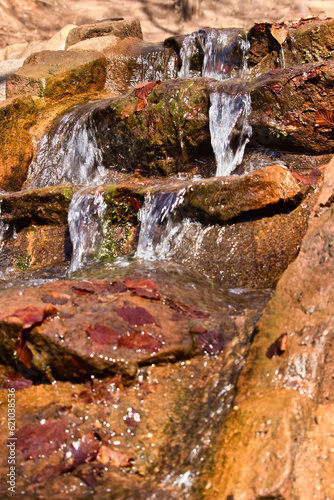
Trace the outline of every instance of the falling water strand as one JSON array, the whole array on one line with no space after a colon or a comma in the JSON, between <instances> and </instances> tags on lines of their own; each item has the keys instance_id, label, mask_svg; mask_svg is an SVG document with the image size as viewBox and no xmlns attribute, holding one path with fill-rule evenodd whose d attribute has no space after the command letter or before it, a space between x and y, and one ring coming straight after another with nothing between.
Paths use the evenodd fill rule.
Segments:
<instances>
[{"instance_id":1,"label":"falling water strand","mask_svg":"<svg viewBox=\"0 0 334 500\"><path fill-rule=\"evenodd\" d=\"M251 109L251 100L248 93L235 96L216 92L210 95L209 123L212 147L215 154L217 165L216 176L221 176L230 175L233 171L242 161L246 145L248 142L252 131L251 127L248 123L248 119Z\"/></svg>"},{"instance_id":2,"label":"falling water strand","mask_svg":"<svg viewBox=\"0 0 334 500\"><path fill-rule=\"evenodd\" d=\"M6 224L2 219L1 221L2 207L2 200L0 200L0 254L2 250L4 243L4 239L6 232L9 228L9 224ZM1 280L4 276L3 272L0 269L0 278Z\"/></svg>"},{"instance_id":3,"label":"falling water strand","mask_svg":"<svg viewBox=\"0 0 334 500\"><path fill-rule=\"evenodd\" d=\"M97 143L97 128L92 115L94 110L102 105L100 100L83 106L77 106L61 118L56 126L40 141L37 155L29 170L27 185L31 188L36 188L60 184L66 182L87 185L98 185L103 183L108 171L102 164L102 153Z\"/></svg>"},{"instance_id":4,"label":"falling water strand","mask_svg":"<svg viewBox=\"0 0 334 500\"><path fill-rule=\"evenodd\" d=\"M176 209L183 203L184 199L185 189L183 189L177 193L159 193L154 195L148 194L145 199L144 206L140 209L138 217L141 224L136 257L146 260L162 260L168 258L168 254L173 237L179 231L180 225L176 217Z\"/></svg>"},{"instance_id":5,"label":"falling water strand","mask_svg":"<svg viewBox=\"0 0 334 500\"><path fill-rule=\"evenodd\" d=\"M68 223L73 250L71 263L69 273L76 271L90 260L97 256L102 245L105 234L104 222L106 209L103 192L97 190L95 194L84 192L88 190L83 189L77 192L73 197L69 208L68 217Z\"/></svg>"},{"instance_id":6,"label":"falling water strand","mask_svg":"<svg viewBox=\"0 0 334 500\"><path fill-rule=\"evenodd\" d=\"M196 51L198 51L197 43L197 33L195 32L185 37L183 41L182 46L180 52L180 57L182 65L178 74L178 78L188 78L196 76L199 76L200 72L191 70L190 68L191 64L191 60Z\"/></svg>"},{"instance_id":7,"label":"falling water strand","mask_svg":"<svg viewBox=\"0 0 334 500\"><path fill-rule=\"evenodd\" d=\"M203 43L204 47L204 58L202 70L202 76L212 78L219 80L230 78L232 69L232 63L229 48L231 41L231 33L224 31L218 32L215 30L211 30ZM239 43L241 43L241 39Z\"/></svg>"}]
</instances>

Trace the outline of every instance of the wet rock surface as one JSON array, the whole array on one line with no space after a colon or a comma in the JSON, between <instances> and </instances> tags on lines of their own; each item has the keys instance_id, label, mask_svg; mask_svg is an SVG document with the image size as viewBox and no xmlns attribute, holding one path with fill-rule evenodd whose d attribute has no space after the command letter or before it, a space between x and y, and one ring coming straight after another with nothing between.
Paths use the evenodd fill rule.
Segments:
<instances>
[{"instance_id":1,"label":"wet rock surface","mask_svg":"<svg viewBox=\"0 0 334 500\"><path fill-rule=\"evenodd\" d=\"M7 88L20 96L1 104L1 122L0 303L0 392L4 402L15 388L16 414L15 444L16 496L35 498L98 498L285 499L333 496L332 457L332 266L333 223L332 98L332 20L303 20L293 23L255 25L250 31L204 29L185 37L168 39L158 45L143 42L139 21L110 20L65 30L54 43L66 43L67 50L44 51L30 55L21 69L7 78ZM0 407L1 454L8 456L7 404ZM9 498L6 463L1 465L0 497ZM228 175L222 175L218 166L228 157ZM249 42L250 72L246 72L244 56ZM11 85L21 75L26 87Z\"/></svg>"}]
</instances>

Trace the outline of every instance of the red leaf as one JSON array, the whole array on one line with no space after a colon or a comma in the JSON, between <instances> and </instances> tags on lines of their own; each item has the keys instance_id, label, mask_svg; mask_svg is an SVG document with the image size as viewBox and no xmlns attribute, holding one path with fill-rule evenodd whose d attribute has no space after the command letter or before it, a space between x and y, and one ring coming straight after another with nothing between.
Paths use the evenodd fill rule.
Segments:
<instances>
[{"instance_id":1,"label":"red leaf","mask_svg":"<svg viewBox=\"0 0 334 500\"><path fill-rule=\"evenodd\" d=\"M161 83L161 80L154 80L156 81L145 82L141 83L134 87L134 89L136 96L140 99L146 100L147 96L151 93L155 85Z\"/></svg>"},{"instance_id":2,"label":"red leaf","mask_svg":"<svg viewBox=\"0 0 334 500\"><path fill-rule=\"evenodd\" d=\"M44 308L45 307L41 307L29 306L27 308L18 310L14 312L11 316L15 316L21 320L23 324L23 329L26 329L42 323L45 318L58 312L56 308L48 306Z\"/></svg>"},{"instance_id":3,"label":"red leaf","mask_svg":"<svg viewBox=\"0 0 334 500\"><path fill-rule=\"evenodd\" d=\"M149 323L156 324L156 322L152 315L145 309L141 307L131 307L127 306L129 307L124 307L116 309L115 310L116 313L127 322L136 326L141 326Z\"/></svg>"},{"instance_id":4,"label":"red leaf","mask_svg":"<svg viewBox=\"0 0 334 500\"><path fill-rule=\"evenodd\" d=\"M281 100L283 91L283 86L282 84L278 82L275 82L268 85L269 89L273 92L276 97L278 101Z\"/></svg>"},{"instance_id":5,"label":"red leaf","mask_svg":"<svg viewBox=\"0 0 334 500\"><path fill-rule=\"evenodd\" d=\"M24 458L35 459L43 456L47 456L59 449L61 445L65 442L68 437L68 433L65 431L68 423L67 419L56 420L51 420L47 421L43 424L39 423L35 424L29 424L21 428L16 435L17 439L17 446L19 450L23 452Z\"/></svg>"},{"instance_id":6,"label":"red leaf","mask_svg":"<svg viewBox=\"0 0 334 500\"><path fill-rule=\"evenodd\" d=\"M93 432L89 432L81 437L81 439L74 444L73 442L70 447L72 456L71 459L71 463L73 467L92 461L97 455L100 449L101 443L95 436Z\"/></svg>"},{"instance_id":7,"label":"red leaf","mask_svg":"<svg viewBox=\"0 0 334 500\"><path fill-rule=\"evenodd\" d=\"M132 332L128 332L118 339L118 347L124 347L130 349L136 349L145 350L151 352L155 352L161 348L164 344L158 339L157 339L145 332Z\"/></svg>"},{"instance_id":8,"label":"red leaf","mask_svg":"<svg viewBox=\"0 0 334 500\"><path fill-rule=\"evenodd\" d=\"M15 376L12 371L4 380L3 383L3 387L6 388L13 388L16 390L21 390L27 388L31 386L33 382L23 377L20 373L16 373Z\"/></svg>"},{"instance_id":9,"label":"red leaf","mask_svg":"<svg viewBox=\"0 0 334 500\"><path fill-rule=\"evenodd\" d=\"M120 335L120 334L111 328L107 326L98 324L93 329L90 325L86 330L89 335L91 340L96 343L103 344L111 344L116 343Z\"/></svg>"},{"instance_id":10,"label":"red leaf","mask_svg":"<svg viewBox=\"0 0 334 500\"><path fill-rule=\"evenodd\" d=\"M95 283L93 282L87 281L83 281L79 283L78 283L72 287L72 289L75 293L79 295L88 294L97 294L102 292L108 289L109 284L108 283L100 282Z\"/></svg>"},{"instance_id":11,"label":"red leaf","mask_svg":"<svg viewBox=\"0 0 334 500\"><path fill-rule=\"evenodd\" d=\"M113 293L122 293L128 291L128 289L124 284L123 282L111 282L108 286L107 288L108 292Z\"/></svg>"},{"instance_id":12,"label":"red leaf","mask_svg":"<svg viewBox=\"0 0 334 500\"><path fill-rule=\"evenodd\" d=\"M198 335L197 340L199 344L205 351L212 355L218 354L224 347L225 343L224 338L222 333L214 332L206 332L202 334Z\"/></svg>"},{"instance_id":13,"label":"red leaf","mask_svg":"<svg viewBox=\"0 0 334 500\"><path fill-rule=\"evenodd\" d=\"M134 210L138 211L140 209L141 203L135 198L131 196L128 196L127 198L130 203L131 206Z\"/></svg>"}]
</instances>

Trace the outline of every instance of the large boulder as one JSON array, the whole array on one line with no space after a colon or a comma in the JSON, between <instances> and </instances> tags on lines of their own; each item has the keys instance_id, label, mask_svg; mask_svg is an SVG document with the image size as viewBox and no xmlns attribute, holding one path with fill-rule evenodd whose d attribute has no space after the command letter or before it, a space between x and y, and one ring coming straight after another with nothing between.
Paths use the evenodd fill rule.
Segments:
<instances>
[{"instance_id":1,"label":"large boulder","mask_svg":"<svg viewBox=\"0 0 334 500\"><path fill-rule=\"evenodd\" d=\"M231 497L240 498L306 498L317 496L320 490L325 497L331 498L333 490L331 463L333 440L329 422L333 420L334 409L333 402L333 306L334 291L331 277L333 272L333 253L332 249L334 224L332 205L332 193L334 166L333 160L326 169L323 190L311 219L297 259L290 265L278 283L274 297L268 304L255 330L254 341L237 385L237 397L220 439L220 450L217 454L214 477L206 497L211 499Z\"/></svg>"},{"instance_id":2,"label":"large boulder","mask_svg":"<svg viewBox=\"0 0 334 500\"><path fill-rule=\"evenodd\" d=\"M24 64L16 73L11 75L7 78L6 89L6 93L7 99L13 97L23 95L32 95L41 97L50 101L56 101L64 98L82 93L101 91L104 88L106 76L106 62L105 58L101 53L84 51L79 52L55 51L43 51L32 55L26 59Z\"/></svg>"},{"instance_id":3,"label":"large boulder","mask_svg":"<svg viewBox=\"0 0 334 500\"><path fill-rule=\"evenodd\" d=\"M116 19L104 20L94 23L80 26L71 30L67 36L66 40L65 49L68 49L70 46L87 39L112 35L116 36L121 39L132 37L143 39L140 22L137 18L132 18L122 19Z\"/></svg>"}]
</instances>

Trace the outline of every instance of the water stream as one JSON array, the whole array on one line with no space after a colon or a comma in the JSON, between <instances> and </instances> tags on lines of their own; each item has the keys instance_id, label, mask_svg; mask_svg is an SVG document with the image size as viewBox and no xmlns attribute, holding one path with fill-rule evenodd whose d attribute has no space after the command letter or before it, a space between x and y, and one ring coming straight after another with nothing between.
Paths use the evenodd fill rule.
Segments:
<instances>
[{"instance_id":1,"label":"water stream","mask_svg":"<svg viewBox=\"0 0 334 500\"><path fill-rule=\"evenodd\" d=\"M97 190L95 194L87 193L85 189L82 189L73 196L69 209L68 216L68 220L70 235L73 247L73 251L69 273L74 272L85 265L88 261L97 256L103 242L103 238L105 233L104 222L104 218L106 207L103 195L103 191Z\"/></svg>"},{"instance_id":2,"label":"water stream","mask_svg":"<svg viewBox=\"0 0 334 500\"><path fill-rule=\"evenodd\" d=\"M70 182L74 184L91 185L98 185L103 183L106 179L108 171L102 164L102 152L97 142L98 130L93 118L94 110L101 107L101 101L96 101L87 104L74 107L70 112L63 116L41 140L36 157L30 167L26 185L31 188L36 188L61 184L65 182Z\"/></svg>"}]
</instances>

